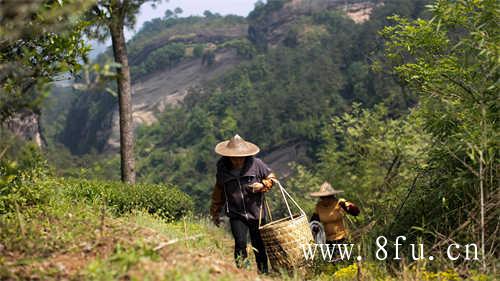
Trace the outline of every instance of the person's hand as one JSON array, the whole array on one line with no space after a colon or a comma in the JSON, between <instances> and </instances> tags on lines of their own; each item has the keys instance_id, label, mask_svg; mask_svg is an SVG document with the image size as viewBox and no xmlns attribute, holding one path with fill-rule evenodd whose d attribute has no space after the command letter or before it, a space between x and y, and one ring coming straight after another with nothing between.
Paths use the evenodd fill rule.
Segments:
<instances>
[{"instance_id":1,"label":"person's hand","mask_svg":"<svg viewBox=\"0 0 500 281\"><path fill-rule=\"evenodd\" d=\"M272 179L270 178L266 178L262 180L263 185L267 188L270 189L272 188L270 187L272 187L274 183Z\"/></svg>"},{"instance_id":2,"label":"person's hand","mask_svg":"<svg viewBox=\"0 0 500 281\"><path fill-rule=\"evenodd\" d=\"M344 199L340 199L339 201L339 205L344 208L345 208L346 204L346 200Z\"/></svg>"},{"instance_id":3,"label":"person's hand","mask_svg":"<svg viewBox=\"0 0 500 281\"><path fill-rule=\"evenodd\" d=\"M213 222L215 226L220 227L220 225L221 221L219 216L215 216L213 217L212 218L212 222Z\"/></svg>"},{"instance_id":4,"label":"person's hand","mask_svg":"<svg viewBox=\"0 0 500 281\"><path fill-rule=\"evenodd\" d=\"M264 190L263 188L262 192L266 192L270 190L273 187L274 183L278 181L275 177L274 174L271 174L270 177L266 178L262 180L262 184L264 185Z\"/></svg>"},{"instance_id":5,"label":"person's hand","mask_svg":"<svg viewBox=\"0 0 500 281\"><path fill-rule=\"evenodd\" d=\"M265 187L262 183L258 182L256 182L247 186L250 188L251 188L252 192L262 192L262 191Z\"/></svg>"},{"instance_id":6,"label":"person's hand","mask_svg":"<svg viewBox=\"0 0 500 281\"><path fill-rule=\"evenodd\" d=\"M344 199L339 199L339 204L343 209L347 211L350 204Z\"/></svg>"}]
</instances>

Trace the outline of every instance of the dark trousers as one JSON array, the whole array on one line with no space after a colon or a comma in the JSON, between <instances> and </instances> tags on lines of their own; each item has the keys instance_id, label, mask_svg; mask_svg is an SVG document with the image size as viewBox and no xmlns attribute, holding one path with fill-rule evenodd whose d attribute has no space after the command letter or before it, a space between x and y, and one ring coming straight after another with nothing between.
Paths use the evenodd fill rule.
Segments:
<instances>
[{"instance_id":1,"label":"dark trousers","mask_svg":"<svg viewBox=\"0 0 500 281\"><path fill-rule=\"evenodd\" d=\"M264 273L268 273L268 263L263 241L260 235L258 227L258 222L250 221L243 219L235 218L231 218L230 221L231 229L235 242L234 258L238 267L241 267L247 260L248 255L246 250L248 237L248 232L250 235L251 243L253 247L257 265L259 272Z\"/></svg>"}]
</instances>

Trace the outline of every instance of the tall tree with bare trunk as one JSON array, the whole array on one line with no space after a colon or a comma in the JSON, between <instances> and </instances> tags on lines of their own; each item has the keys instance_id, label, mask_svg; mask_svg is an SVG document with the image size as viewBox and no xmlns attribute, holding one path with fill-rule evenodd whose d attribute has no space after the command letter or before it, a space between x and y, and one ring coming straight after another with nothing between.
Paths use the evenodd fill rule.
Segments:
<instances>
[{"instance_id":1,"label":"tall tree with bare trunk","mask_svg":"<svg viewBox=\"0 0 500 281\"><path fill-rule=\"evenodd\" d=\"M111 37L115 62L119 64L116 77L119 106L120 142L121 166L121 178L123 182L127 182L131 184L135 183L134 135L133 128L131 82L126 45L126 41L124 35L124 27L131 28L135 25L136 19L135 17L141 6L146 2L158 2L162 0L99 0L90 10L88 14L88 18L93 24L89 31L91 37L103 40L109 36Z\"/></svg>"}]
</instances>

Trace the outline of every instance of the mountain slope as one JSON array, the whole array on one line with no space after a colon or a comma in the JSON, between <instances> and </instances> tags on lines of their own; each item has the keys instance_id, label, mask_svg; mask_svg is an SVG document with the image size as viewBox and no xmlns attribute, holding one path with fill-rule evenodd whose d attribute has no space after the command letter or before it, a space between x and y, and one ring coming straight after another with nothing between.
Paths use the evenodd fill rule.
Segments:
<instances>
[{"instance_id":1,"label":"mountain slope","mask_svg":"<svg viewBox=\"0 0 500 281\"><path fill-rule=\"evenodd\" d=\"M141 124L150 125L155 122L157 122L156 115L162 112L169 106L175 106L182 102L190 89L198 87L205 84L209 81L218 77L240 63L242 59L237 55L235 50L229 49L220 50L215 53L215 62L209 67L202 65L202 58L198 58L182 61L175 68L158 71L146 78L135 82L131 88L134 94L133 103L133 116L134 122L137 126ZM111 133L106 144L106 149L115 149L119 147L119 122L117 108L113 112Z\"/></svg>"},{"instance_id":2,"label":"mountain slope","mask_svg":"<svg viewBox=\"0 0 500 281\"><path fill-rule=\"evenodd\" d=\"M156 114L162 112L167 105L177 105L185 96L190 88L203 88L208 82L225 73L245 60L251 59L255 53L254 46L246 41L247 36L258 47L262 44L256 36L264 36L267 45L275 46L282 41L290 40L289 36L299 18L324 10L334 10L339 9L358 20L356 13L364 13L365 21L373 8L379 4L370 2L354 3L336 0L306 1L273 1L268 5L257 9L246 19L235 16L219 17L221 16L156 19L146 23L137 35L128 42L131 69L133 78L133 97L134 122L136 126L143 124L149 125L156 121ZM79 154L86 153L93 149L100 151L118 148L118 116L116 106L100 100L99 96L93 98L84 97L75 102L72 112L81 112L89 104L95 104L87 115L76 114L76 118L69 118L66 125L67 131L61 133L60 140L74 153ZM97 59L102 62L110 59L109 51ZM86 145L77 144L76 140L87 139ZM298 36L307 36L309 30ZM88 129L99 132L91 134ZM104 127L100 125L104 120ZM97 118L93 118L95 113Z\"/></svg>"},{"instance_id":3,"label":"mountain slope","mask_svg":"<svg viewBox=\"0 0 500 281\"><path fill-rule=\"evenodd\" d=\"M213 178L216 158L212 151L216 143L237 133L259 145L263 151L261 155L282 175L289 175L293 172L288 164L292 162L307 164L316 160L316 154L322 143L321 129L334 117L348 111L354 101L369 107L382 102L396 115L403 113L415 102L415 97L399 85L397 80L386 72L377 70L374 63L380 56L383 47L377 35L378 30L388 23L386 17L396 12L409 16L420 16L425 1L386 1L383 5L377 1L364 3L372 12L370 19L362 23L357 23L346 15L345 6L338 1L324 1L326 8L316 3L309 8L308 1L271 1L266 5L258 6L243 23L241 18L216 18L217 25L240 24L248 27L248 38L234 39L236 34L232 28L219 28L230 32L232 39L221 43L208 42L200 46L199 42L173 43L149 52L148 58L135 65L134 94L135 121L149 125L137 127L137 142L138 173L140 180L150 182L170 181L180 185L183 190L194 196L200 210L206 207ZM117 145L116 103L110 95L91 94L82 96L73 106L62 135L63 141L73 153L84 154L94 149L102 153ZM183 20L161 31L166 22L161 20L148 27L135 39L130 42L131 57L144 53L138 46L145 46L162 38L192 38L193 28L213 19L195 18ZM118 173L117 156L113 154L114 161L98 164L92 173L95 177ZM351 6L359 10L359 1L353 1Z\"/></svg>"},{"instance_id":4,"label":"mountain slope","mask_svg":"<svg viewBox=\"0 0 500 281\"><path fill-rule=\"evenodd\" d=\"M229 16L223 17L214 15L210 17L198 17L155 19L146 23L136 36L128 42L131 72L133 79L133 95L134 125L150 124L156 120L155 114L163 111L167 105L175 105L182 100L189 88L198 87L220 75L238 64L243 59L238 50L239 39L244 39L246 35L247 25L243 17ZM84 154L94 149L98 151L113 150L118 147L118 117L116 101L103 89L99 91L94 90L87 94L80 95L71 107L66 123L58 138L73 154ZM111 61L111 50L97 57L97 62L104 63Z\"/></svg>"}]
</instances>

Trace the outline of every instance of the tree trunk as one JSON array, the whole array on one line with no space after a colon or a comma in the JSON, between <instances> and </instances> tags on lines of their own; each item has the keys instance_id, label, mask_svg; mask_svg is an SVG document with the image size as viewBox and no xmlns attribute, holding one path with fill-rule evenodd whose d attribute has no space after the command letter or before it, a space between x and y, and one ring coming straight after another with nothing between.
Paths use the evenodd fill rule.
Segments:
<instances>
[{"instance_id":1,"label":"tree trunk","mask_svg":"<svg viewBox=\"0 0 500 281\"><path fill-rule=\"evenodd\" d=\"M112 24L110 27L113 49L115 61L122 66L117 70L117 77L116 79L118 88L119 106L120 136L121 171L121 178L123 182L134 184L135 182L135 174L134 143L132 111L132 106L131 83L126 46L123 30L123 24Z\"/></svg>"}]
</instances>

